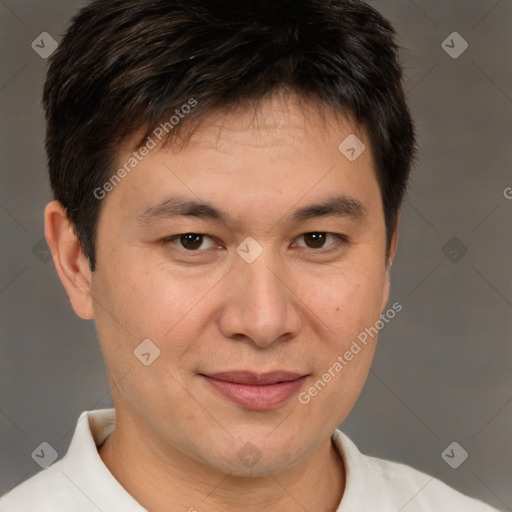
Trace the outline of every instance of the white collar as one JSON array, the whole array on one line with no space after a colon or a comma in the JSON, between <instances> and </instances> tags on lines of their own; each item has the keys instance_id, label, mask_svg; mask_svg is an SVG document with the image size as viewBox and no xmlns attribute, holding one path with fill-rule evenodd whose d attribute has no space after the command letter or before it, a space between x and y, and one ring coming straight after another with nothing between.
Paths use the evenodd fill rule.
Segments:
<instances>
[{"instance_id":1,"label":"white collar","mask_svg":"<svg viewBox=\"0 0 512 512\"><path fill-rule=\"evenodd\" d=\"M102 460L98 452L98 448L115 428L115 408L81 412L68 452L62 459L62 471L87 497L98 509L106 511L117 510L125 512L147 512L127 491L114 477Z\"/></svg>"}]
</instances>

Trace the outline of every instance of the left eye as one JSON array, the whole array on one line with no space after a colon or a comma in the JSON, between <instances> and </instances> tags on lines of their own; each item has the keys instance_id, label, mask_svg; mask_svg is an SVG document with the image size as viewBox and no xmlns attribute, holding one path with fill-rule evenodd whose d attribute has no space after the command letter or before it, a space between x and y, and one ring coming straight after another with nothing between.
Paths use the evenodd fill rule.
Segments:
<instances>
[{"instance_id":1,"label":"left eye","mask_svg":"<svg viewBox=\"0 0 512 512\"><path fill-rule=\"evenodd\" d=\"M299 236L299 239L303 238L306 244L305 247L311 249L320 249L326 247L325 243L329 239L339 242L342 238L342 236L330 233L324 232L309 232L311 233L306 233ZM334 244L330 243L327 247Z\"/></svg>"}]
</instances>

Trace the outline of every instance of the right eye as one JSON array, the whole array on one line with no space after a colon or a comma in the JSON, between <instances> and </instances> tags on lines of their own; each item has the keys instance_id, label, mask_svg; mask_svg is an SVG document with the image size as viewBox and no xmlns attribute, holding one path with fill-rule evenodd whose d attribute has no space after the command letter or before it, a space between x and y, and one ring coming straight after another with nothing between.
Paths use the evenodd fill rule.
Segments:
<instances>
[{"instance_id":1,"label":"right eye","mask_svg":"<svg viewBox=\"0 0 512 512\"><path fill-rule=\"evenodd\" d=\"M189 252L202 252L209 248L215 247L215 243L211 242L210 247L206 247L206 249L198 250L202 245L206 238L212 240L208 235L188 232L190 233L177 234L166 238L161 242L165 245L171 244L176 245L175 242L178 242L178 247L183 250Z\"/></svg>"}]
</instances>

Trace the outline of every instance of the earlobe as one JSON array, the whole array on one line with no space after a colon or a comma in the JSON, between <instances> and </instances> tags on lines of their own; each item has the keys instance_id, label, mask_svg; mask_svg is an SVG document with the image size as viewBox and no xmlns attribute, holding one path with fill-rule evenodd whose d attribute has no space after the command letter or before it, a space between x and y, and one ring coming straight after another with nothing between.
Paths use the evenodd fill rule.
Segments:
<instances>
[{"instance_id":1,"label":"earlobe","mask_svg":"<svg viewBox=\"0 0 512 512\"><path fill-rule=\"evenodd\" d=\"M382 298L381 309L381 313L385 308L389 299L390 289L390 274L389 269L390 267L388 266L386 273L384 286Z\"/></svg>"},{"instance_id":2,"label":"earlobe","mask_svg":"<svg viewBox=\"0 0 512 512\"><path fill-rule=\"evenodd\" d=\"M391 239L390 246L389 255L388 259L386 263L386 273L383 294L383 300L381 306L381 311L383 311L386 306L389 299L390 289L390 272L392 264L397 248L398 241L398 237L399 215L398 217L397 226L394 231Z\"/></svg>"},{"instance_id":3,"label":"earlobe","mask_svg":"<svg viewBox=\"0 0 512 512\"><path fill-rule=\"evenodd\" d=\"M92 273L89 266L89 261L84 255L76 236L73 224L69 219L64 208L60 202L54 200L47 204L45 211L45 235L52 254L55 267L59 277L65 289L76 314L84 319L94 319L92 304L91 285Z\"/></svg>"},{"instance_id":4,"label":"earlobe","mask_svg":"<svg viewBox=\"0 0 512 512\"><path fill-rule=\"evenodd\" d=\"M397 217L397 221L396 226L391 239L390 246L389 256L387 264L388 269L388 273L389 273L397 248L399 235L399 231L401 212L399 212Z\"/></svg>"}]
</instances>

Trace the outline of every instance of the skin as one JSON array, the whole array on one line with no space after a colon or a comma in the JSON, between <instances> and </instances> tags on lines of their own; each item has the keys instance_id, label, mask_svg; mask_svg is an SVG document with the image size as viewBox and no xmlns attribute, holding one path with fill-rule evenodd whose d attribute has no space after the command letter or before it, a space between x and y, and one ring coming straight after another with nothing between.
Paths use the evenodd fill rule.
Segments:
<instances>
[{"instance_id":1,"label":"skin","mask_svg":"<svg viewBox=\"0 0 512 512\"><path fill-rule=\"evenodd\" d=\"M182 149L157 147L102 200L97 237L97 270L91 272L63 208L56 200L47 205L45 213L46 234L58 273L77 315L95 321L110 380L117 418L115 430L98 451L112 474L142 506L151 511L307 511L332 512L338 507L345 486L345 468L329 437L353 407L368 375L376 343L375 337L307 404L300 403L296 394L280 406L264 411L249 410L223 397L198 374L231 370L247 370L259 373L280 369L308 375L300 391L306 391L346 352L357 335L378 320L387 303L389 292L389 264L396 249L397 233L393 234L390 255L386 260L384 213L367 137L347 118L336 118L311 106L299 107L292 97L275 97L260 104L257 115L249 109L208 117ZM171 193L209 202L231 214L233 223L224 224L197 217L161 218L142 224L136 218ZM335 194L344 194L360 201L367 211L362 218L321 216L296 223L290 221L293 209L323 201ZM352 132L365 142L366 150L351 163L337 147ZM161 356L145 367L132 352L147 337L158 346ZM235 250L248 235L257 241L264 252L252 263L245 262ZM207 234L194 254L177 241L161 243L164 238L183 233ZM250 441L262 456L252 467L246 466L237 453ZM318 249L304 234L313 232L336 233L349 237L345 243L330 235ZM118 162L121 167L133 150L135 135L121 147Z\"/></svg>"}]
</instances>

